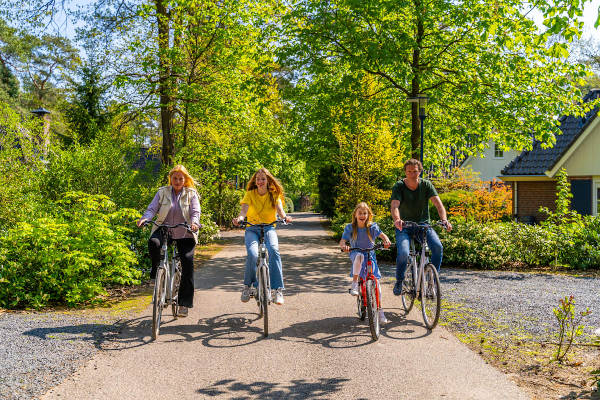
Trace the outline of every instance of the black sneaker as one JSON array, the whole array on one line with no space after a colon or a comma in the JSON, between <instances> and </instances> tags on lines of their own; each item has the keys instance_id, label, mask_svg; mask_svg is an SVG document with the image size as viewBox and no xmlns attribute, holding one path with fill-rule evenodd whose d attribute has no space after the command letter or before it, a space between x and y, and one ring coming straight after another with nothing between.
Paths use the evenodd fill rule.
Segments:
<instances>
[{"instance_id":1,"label":"black sneaker","mask_svg":"<svg viewBox=\"0 0 600 400\"><path fill-rule=\"evenodd\" d=\"M402 283L400 282L396 282L393 288L393 294L396 296L400 296L402 293Z\"/></svg>"}]
</instances>

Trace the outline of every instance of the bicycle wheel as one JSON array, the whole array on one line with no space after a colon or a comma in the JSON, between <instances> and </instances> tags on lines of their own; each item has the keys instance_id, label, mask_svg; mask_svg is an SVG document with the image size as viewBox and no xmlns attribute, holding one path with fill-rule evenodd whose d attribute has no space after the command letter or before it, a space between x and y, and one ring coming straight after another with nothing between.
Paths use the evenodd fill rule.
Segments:
<instances>
[{"instance_id":1,"label":"bicycle wheel","mask_svg":"<svg viewBox=\"0 0 600 400\"><path fill-rule=\"evenodd\" d=\"M369 326L372 338L375 342L379 339L380 333L380 328L376 296L375 291L377 290L373 280L367 280L366 285L367 306L367 310L369 321Z\"/></svg>"},{"instance_id":2,"label":"bicycle wheel","mask_svg":"<svg viewBox=\"0 0 600 400\"><path fill-rule=\"evenodd\" d=\"M264 337L268 336L268 329L269 331L268 322L268 313L269 293L269 289L267 284L268 280L267 273L267 267L264 265L260 267L260 280L263 281L258 284L261 290L261 309L263 318L264 330Z\"/></svg>"},{"instance_id":3,"label":"bicycle wheel","mask_svg":"<svg viewBox=\"0 0 600 400\"><path fill-rule=\"evenodd\" d=\"M410 312L413 306L415 298L415 282L412 265L409 264L406 269L405 277L402 283L402 292L401 296L402 300L402 304L406 314Z\"/></svg>"},{"instance_id":4,"label":"bicycle wheel","mask_svg":"<svg viewBox=\"0 0 600 400\"><path fill-rule=\"evenodd\" d=\"M157 270L154 291L152 330L152 339L156 340L158 337L163 307L164 309L165 297L165 282L164 267L159 267Z\"/></svg>"},{"instance_id":5,"label":"bicycle wheel","mask_svg":"<svg viewBox=\"0 0 600 400\"><path fill-rule=\"evenodd\" d=\"M363 300L361 292L361 288L359 286L359 293L357 297L356 295L357 302L357 306L358 316L360 320L364 320L366 316L366 311L365 307L363 303Z\"/></svg>"},{"instance_id":6,"label":"bicycle wheel","mask_svg":"<svg viewBox=\"0 0 600 400\"><path fill-rule=\"evenodd\" d=\"M439 318L441 306L441 298L439 277L436 268L430 263L424 266L423 279L421 289L421 299L422 311L424 322L427 328L431 330L437 325Z\"/></svg>"},{"instance_id":7,"label":"bicycle wheel","mask_svg":"<svg viewBox=\"0 0 600 400\"><path fill-rule=\"evenodd\" d=\"M181 265L181 261L179 258L175 258L174 263L175 261L175 268L174 273L172 279L172 288L171 292L172 294L171 298L172 312L174 318L177 318L178 311L179 307L178 302L178 294L181 281L182 271Z\"/></svg>"}]
</instances>

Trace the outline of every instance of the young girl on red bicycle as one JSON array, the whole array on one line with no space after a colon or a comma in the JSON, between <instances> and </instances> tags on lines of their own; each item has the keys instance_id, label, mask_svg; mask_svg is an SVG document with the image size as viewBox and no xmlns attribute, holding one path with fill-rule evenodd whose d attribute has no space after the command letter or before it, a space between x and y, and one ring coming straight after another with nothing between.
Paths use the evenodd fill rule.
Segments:
<instances>
[{"instance_id":1,"label":"young girl on red bicycle","mask_svg":"<svg viewBox=\"0 0 600 400\"><path fill-rule=\"evenodd\" d=\"M346 252L349 252L350 247L369 248L373 247L376 238L381 238L385 248L389 248L391 243L387 235L379 228L378 224L373 222L373 213L370 207L364 202L360 202L355 208L352 215L352 223L346 225L341 239L339 243L341 249ZM351 275L353 279L349 293L354 296L358 296L358 281L359 277L366 278L367 273L366 264L366 258L364 254L357 250L352 250L349 255L352 263ZM371 257L373 268L373 275L379 280L381 276L377 263L374 251L371 251ZM387 321L382 308L379 312L379 318L381 323L386 323ZM347 245L348 240L351 245ZM381 299L381 289L379 294Z\"/></svg>"}]
</instances>

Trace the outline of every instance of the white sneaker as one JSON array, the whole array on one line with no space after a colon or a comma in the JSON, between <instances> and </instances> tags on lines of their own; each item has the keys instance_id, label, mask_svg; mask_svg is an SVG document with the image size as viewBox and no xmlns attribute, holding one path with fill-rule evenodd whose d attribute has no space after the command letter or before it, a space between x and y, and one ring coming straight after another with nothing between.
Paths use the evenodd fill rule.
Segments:
<instances>
[{"instance_id":1,"label":"white sneaker","mask_svg":"<svg viewBox=\"0 0 600 400\"><path fill-rule=\"evenodd\" d=\"M380 324L386 324L388 321L384 314L384 313L383 309L380 309L379 312L379 320Z\"/></svg>"},{"instance_id":2,"label":"white sneaker","mask_svg":"<svg viewBox=\"0 0 600 400\"><path fill-rule=\"evenodd\" d=\"M358 282L352 282L351 289L350 287L349 293L353 296L358 296Z\"/></svg>"},{"instance_id":3,"label":"white sneaker","mask_svg":"<svg viewBox=\"0 0 600 400\"><path fill-rule=\"evenodd\" d=\"M284 304L284 300L282 290L281 288L280 288L275 291L274 299L274 303L278 305L282 305Z\"/></svg>"},{"instance_id":4,"label":"white sneaker","mask_svg":"<svg viewBox=\"0 0 600 400\"><path fill-rule=\"evenodd\" d=\"M248 302L250 298L250 287L246 285L245 285L241 294L241 301L244 302Z\"/></svg>"}]
</instances>

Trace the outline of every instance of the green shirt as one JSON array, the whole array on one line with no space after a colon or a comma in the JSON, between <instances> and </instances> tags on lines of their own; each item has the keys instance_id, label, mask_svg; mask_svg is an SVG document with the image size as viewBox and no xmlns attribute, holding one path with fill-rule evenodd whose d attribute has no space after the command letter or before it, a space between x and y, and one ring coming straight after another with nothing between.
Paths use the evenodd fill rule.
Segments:
<instances>
[{"instance_id":1,"label":"green shirt","mask_svg":"<svg viewBox=\"0 0 600 400\"><path fill-rule=\"evenodd\" d=\"M414 190L409 189L403 179L397 182L392 189L391 200L396 200L400 201L399 212L402 220L410 221L420 223L426 222L429 223L429 207L428 202L431 197L439 195L431 182L427 180L419 178L418 187Z\"/></svg>"}]
</instances>

